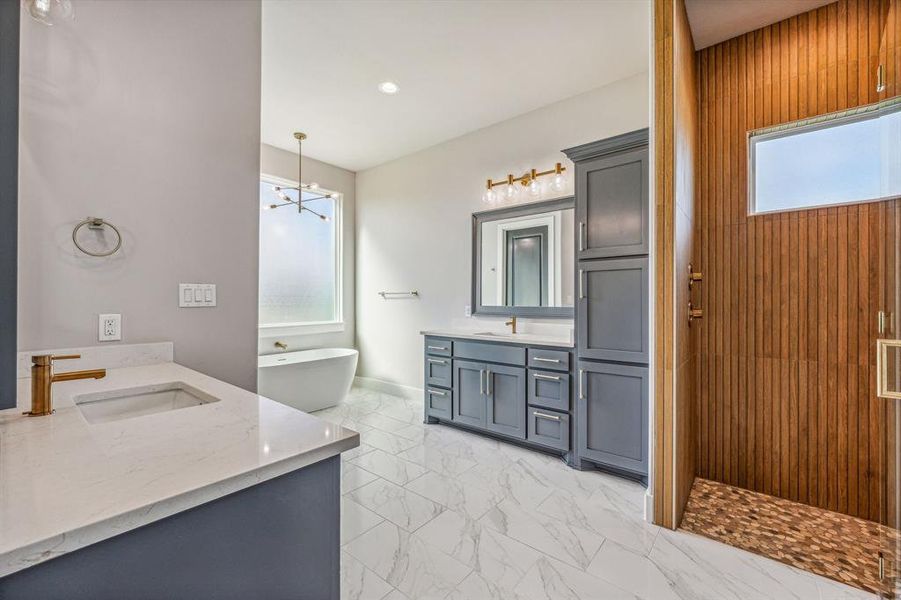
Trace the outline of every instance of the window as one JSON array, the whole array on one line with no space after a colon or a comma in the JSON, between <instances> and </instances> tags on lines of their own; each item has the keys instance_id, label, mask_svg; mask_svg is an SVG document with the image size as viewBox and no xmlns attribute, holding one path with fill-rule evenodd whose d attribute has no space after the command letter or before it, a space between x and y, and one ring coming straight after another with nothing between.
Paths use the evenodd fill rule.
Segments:
<instances>
[{"instance_id":1,"label":"window","mask_svg":"<svg viewBox=\"0 0 901 600\"><path fill-rule=\"evenodd\" d=\"M901 150L901 105L896 104L888 108L869 107L854 114L831 115L809 122L778 127L752 133L749 138L750 210L752 214L801 209L884 199L901 196L901 171L898 167Z\"/></svg>"},{"instance_id":2,"label":"window","mask_svg":"<svg viewBox=\"0 0 901 600\"><path fill-rule=\"evenodd\" d=\"M272 330L273 334L333 331L343 330L341 302L341 196L335 193L333 198L312 199L333 192L317 190L313 193L304 192L302 198L311 200L303 205L328 219L323 219L308 211L298 212L294 205L268 210L264 208L279 202L272 189L272 185L293 186L297 184L270 177L262 177L260 185L260 208L259 328ZM285 190L291 199L296 199L297 191Z\"/></svg>"}]
</instances>

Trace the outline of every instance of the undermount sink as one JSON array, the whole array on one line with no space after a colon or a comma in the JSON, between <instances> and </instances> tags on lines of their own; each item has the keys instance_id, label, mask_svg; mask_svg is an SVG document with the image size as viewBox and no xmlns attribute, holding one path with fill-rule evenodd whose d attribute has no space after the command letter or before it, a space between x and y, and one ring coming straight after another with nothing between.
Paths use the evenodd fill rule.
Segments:
<instances>
[{"instance_id":1,"label":"undermount sink","mask_svg":"<svg viewBox=\"0 0 901 600\"><path fill-rule=\"evenodd\" d=\"M472 335L478 336L499 337L512 337L516 335L511 333L505 332L477 332Z\"/></svg>"},{"instance_id":2,"label":"undermount sink","mask_svg":"<svg viewBox=\"0 0 901 600\"><path fill-rule=\"evenodd\" d=\"M88 423L95 424L134 418L164 412L182 409L217 402L219 399L182 382L169 382L169 383L83 394L75 397L73 400Z\"/></svg>"}]
</instances>

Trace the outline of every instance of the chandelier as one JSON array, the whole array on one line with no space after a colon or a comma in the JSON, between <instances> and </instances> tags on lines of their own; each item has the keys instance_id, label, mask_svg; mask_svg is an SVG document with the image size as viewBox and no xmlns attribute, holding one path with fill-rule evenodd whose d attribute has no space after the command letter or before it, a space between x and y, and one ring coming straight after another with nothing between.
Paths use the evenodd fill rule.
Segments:
<instances>
[{"instance_id":1,"label":"chandelier","mask_svg":"<svg viewBox=\"0 0 901 600\"><path fill-rule=\"evenodd\" d=\"M329 217L313 210L304 205L309 202L322 199L331 199L335 196L330 193L321 193L317 196L304 198L303 193L311 193L316 194L319 186L315 183L305 184L302 178L302 141L307 137L305 133L295 131L294 136L298 143L298 167L297 186L292 187L277 185L272 186L272 190L280 202L263 206L264 211L289 206L296 206L298 213L309 212L324 221L329 221ZM286 192L289 191L297 191L297 200L292 199Z\"/></svg>"}]
</instances>

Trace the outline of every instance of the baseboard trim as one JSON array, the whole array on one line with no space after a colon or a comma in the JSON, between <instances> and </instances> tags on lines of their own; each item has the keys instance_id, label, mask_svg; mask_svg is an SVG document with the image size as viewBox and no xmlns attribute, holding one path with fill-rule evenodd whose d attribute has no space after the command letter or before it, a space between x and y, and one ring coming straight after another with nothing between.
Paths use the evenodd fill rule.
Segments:
<instances>
[{"instance_id":1,"label":"baseboard trim","mask_svg":"<svg viewBox=\"0 0 901 600\"><path fill-rule=\"evenodd\" d=\"M423 390L420 388L416 388L382 380L376 378L355 376L354 380L354 384L359 387L372 390L416 400L421 400L423 396Z\"/></svg>"}]
</instances>

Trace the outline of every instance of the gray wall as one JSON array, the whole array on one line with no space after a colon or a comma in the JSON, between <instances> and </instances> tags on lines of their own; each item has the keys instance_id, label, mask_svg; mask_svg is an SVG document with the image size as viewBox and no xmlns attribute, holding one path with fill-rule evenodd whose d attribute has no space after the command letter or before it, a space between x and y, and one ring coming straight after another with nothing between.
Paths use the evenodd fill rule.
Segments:
<instances>
[{"instance_id":1,"label":"gray wall","mask_svg":"<svg viewBox=\"0 0 901 600\"><path fill-rule=\"evenodd\" d=\"M0 2L0 409L14 407L16 403L15 365L16 341L16 289L17 203L18 93L19 33L20 10L18 2Z\"/></svg>"},{"instance_id":2,"label":"gray wall","mask_svg":"<svg viewBox=\"0 0 901 600\"><path fill-rule=\"evenodd\" d=\"M201 2L123 0L115 2L78 0L76 20L48 28L27 19L22 21L21 66L18 347L22 350L97 344L97 313L122 313L124 343L172 339L178 362L248 389L255 389L256 362L260 76L260 2L255 0L212 0ZM75 252L70 237L73 224L89 215L106 218L121 228L126 242L121 252L110 259L92 259ZM178 309L178 282L206 282L218 284L218 307L210 309Z\"/></svg>"},{"instance_id":3,"label":"gray wall","mask_svg":"<svg viewBox=\"0 0 901 600\"><path fill-rule=\"evenodd\" d=\"M327 347L340 347L353 348L355 339L354 267L355 263L354 249L355 223L355 173L305 156L303 162L304 179L308 182L316 181L324 189L341 193L343 206L343 309L344 331L299 335L271 335L263 333L259 338L259 354L282 352L273 345L276 340L286 342L291 350ZM297 176L297 154L262 143L260 173L294 181ZM286 136L291 136L293 132L285 132Z\"/></svg>"},{"instance_id":4,"label":"gray wall","mask_svg":"<svg viewBox=\"0 0 901 600\"><path fill-rule=\"evenodd\" d=\"M558 150L648 126L648 73L643 73L497 124L357 174L357 270L357 343L361 353L358 374L392 383L421 388L423 379L421 329L456 327L498 327L497 319L483 318L480 324L464 318L464 307L470 303L471 213L490 208L480 201L486 178L502 179L507 173L521 174L530 168L549 169L559 160L567 166L567 178L571 182L572 164ZM381 300L378 290L416 290L422 294L418 300ZM572 195L571 184L557 196ZM531 200L526 194L518 202Z\"/></svg>"}]
</instances>

